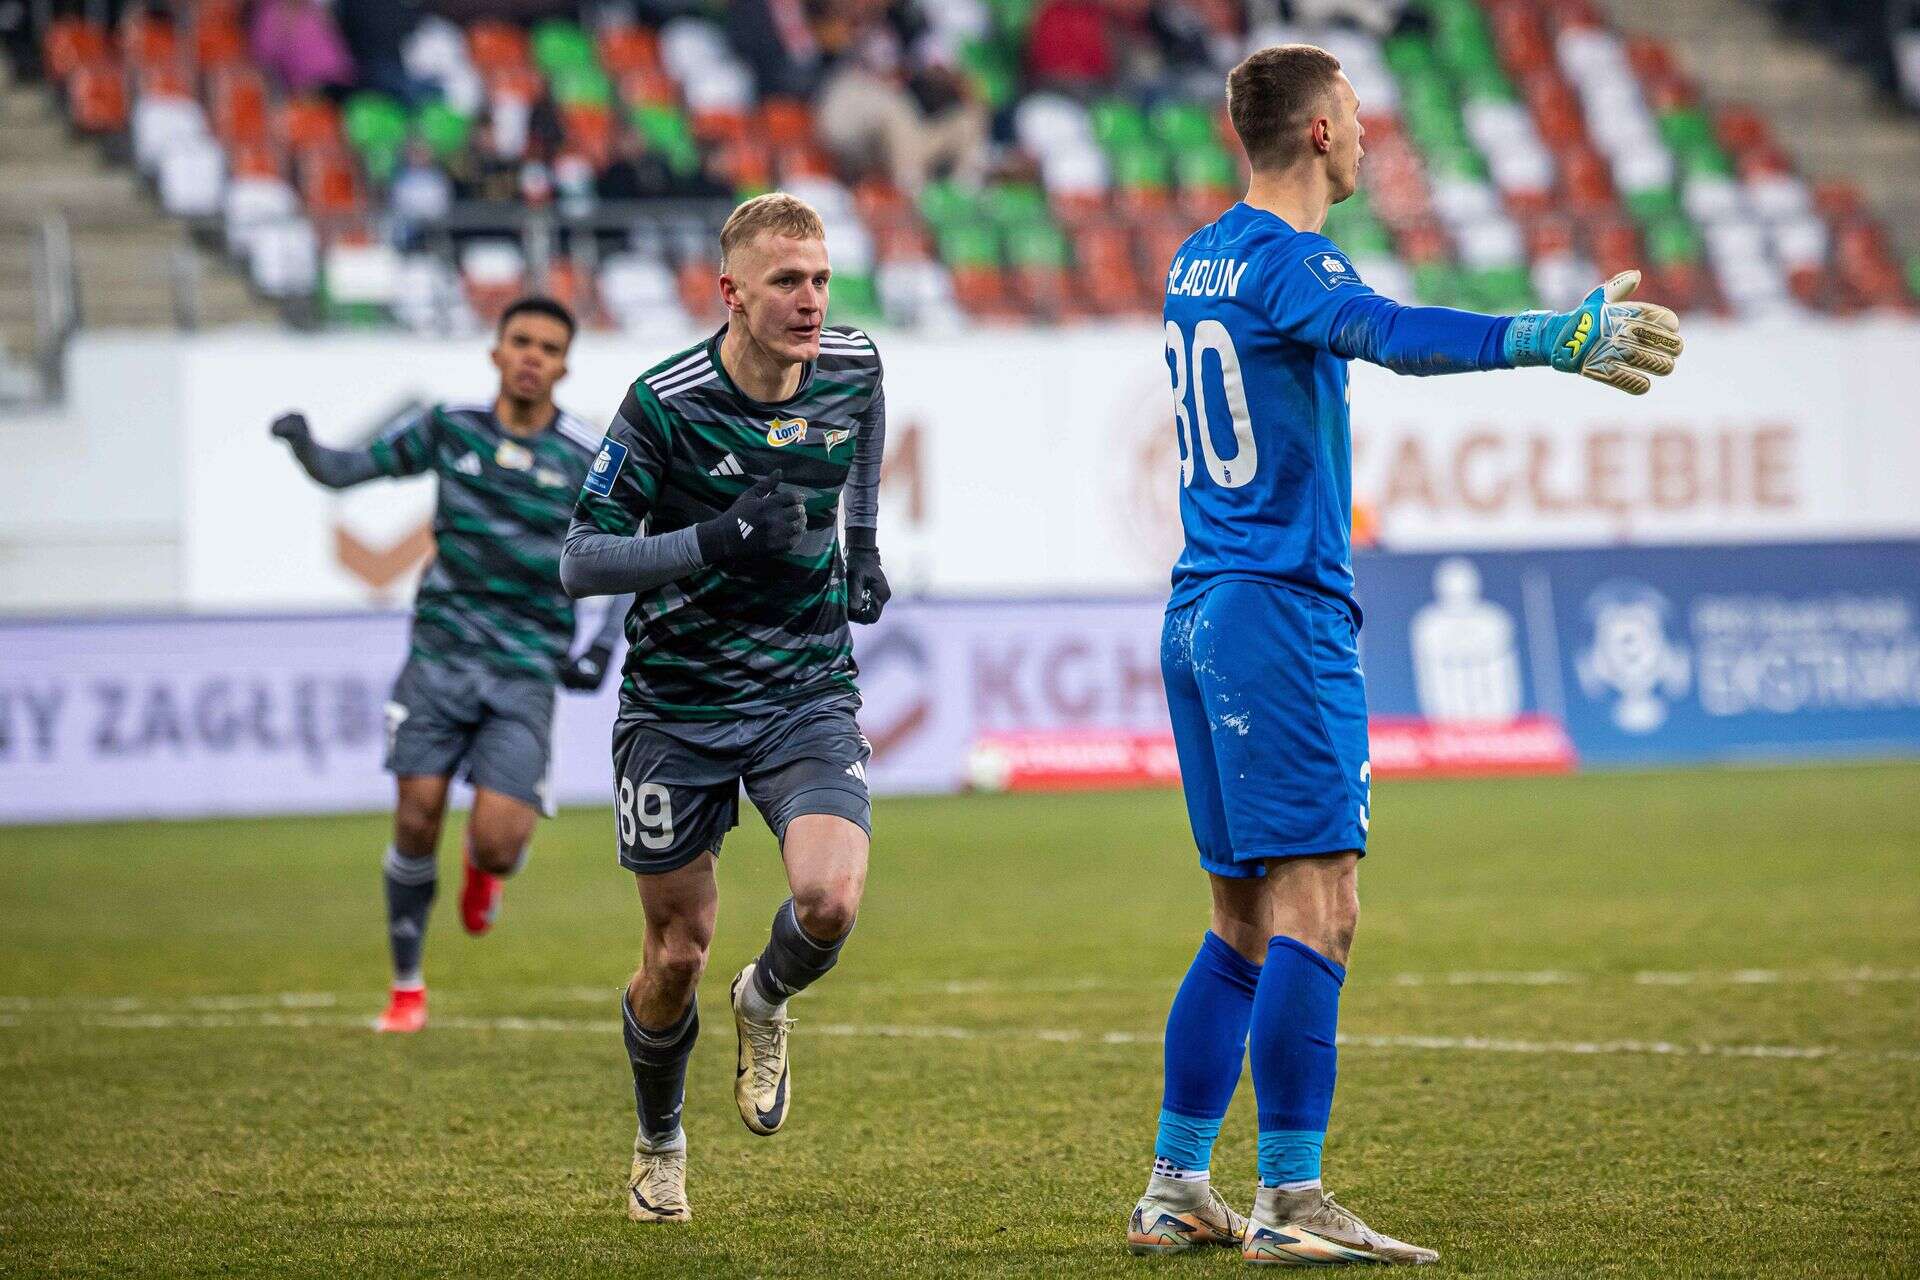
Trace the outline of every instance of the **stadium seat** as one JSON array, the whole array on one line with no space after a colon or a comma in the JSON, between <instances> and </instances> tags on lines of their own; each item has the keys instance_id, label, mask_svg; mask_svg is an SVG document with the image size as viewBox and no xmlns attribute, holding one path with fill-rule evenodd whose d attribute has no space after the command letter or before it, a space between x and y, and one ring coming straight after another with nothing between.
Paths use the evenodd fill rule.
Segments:
<instances>
[{"instance_id":1,"label":"stadium seat","mask_svg":"<svg viewBox=\"0 0 1920 1280\"><path fill-rule=\"evenodd\" d=\"M269 95L264 77L251 67L236 66L218 71L210 77L208 94L211 120L215 135L228 146L267 140L269 135Z\"/></svg>"},{"instance_id":2,"label":"stadium seat","mask_svg":"<svg viewBox=\"0 0 1920 1280\"><path fill-rule=\"evenodd\" d=\"M41 61L50 79L57 84L63 83L83 66L98 66L112 61L114 57L113 43L107 30L97 23L76 17L56 18L48 27L41 44Z\"/></svg>"},{"instance_id":3,"label":"stadium seat","mask_svg":"<svg viewBox=\"0 0 1920 1280\"><path fill-rule=\"evenodd\" d=\"M525 32L513 24L492 20L480 20L468 27L468 46L471 62L482 75L490 80L496 74L505 71L531 67L529 45Z\"/></svg>"},{"instance_id":4,"label":"stadium seat","mask_svg":"<svg viewBox=\"0 0 1920 1280\"><path fill-rule=\"evenodd\" d=\"M391 177L410 134L410 123L406 111L397 101L382 93L363 91L348 99L342 116L343 132L370 178L383 183Z\"/></svg>"},{"instance_id":5,"label":"stadium seat","mask_svg":"<svg viewBox=\"0 0 1920 1280\"><path fill-rule=\"evenodd\" d=\"M221 147L203 132L177 138L160 153L157 164L157 187L162 206L171 216L192 218L212 217L220 211L225 177L225 156Z\"/></svg>"},{"instance_id":6,"label":"stadium seat","mask_svg":"<svg viewBox=\"0 0 1920 1280\"><path fill-rule=\"evenodd\" d=\"M209 132L204 111L194 100L167 96L143 95L131 108L131 128L133 155L137 168L150 174L157 169L165 153L182 140L206 137Z\"/></svg>"},{"instance_id":7,"label":"stadium seat","mask_svg":"<svg viewBox=\"0 0 1920 1280\"><path fill-rule=\"evenodd\" d=\"M110 62L91 62L74 67L66 78L68 112L74 127L82 133L101 134L118 133L128 125L128 100L124 73L118 65Z\"/></svg>"}]
</instances>

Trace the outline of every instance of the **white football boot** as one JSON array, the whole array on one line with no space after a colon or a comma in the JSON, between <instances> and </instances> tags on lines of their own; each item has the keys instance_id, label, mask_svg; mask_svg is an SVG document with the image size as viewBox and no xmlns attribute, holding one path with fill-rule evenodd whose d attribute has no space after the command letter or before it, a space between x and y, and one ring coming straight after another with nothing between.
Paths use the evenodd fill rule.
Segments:
<instances>
[{"instance_id":1,"label":"white football boot","mask_svg":"<svg viewBox=\"0 0 1920 1280\"><path fill-rule=\"evenodd\" d=\"M683 1223L690 1220L691 1214L686 1194L686 1149L684 1144L674 1149L656 1152L646 1150L636 1144L627 1190L627 1215L632 1221L652 1223Z\"/></svg>"},{"instance_id":2,"label":"white football boot","mask_svg":"<svg viewBox=\"0 0 1920 1280\"><path fill-rule=\"evenodd\" d=\"M1155 1175L1150 1180L1149 1187L1132 1212L1128 1226L1127 1248L1134 1255L1176 1254L1210 1246L1239 1246L1246 1231L1246 1220L1233 1210L1207 1182L1184 1182Z\"/></svg>"},{"instance_id":3,"label":"white football boot","mask_svg":"<svg viewBox=\"0 0 1920 1280\"><path fill-rule=\"evenodd\" d=\"M1244 1262L1255 1265L1306 1266L1349 1265L1425 1265L1438 1261L1438 1252L1403 1242L1375 1231L1317 1187L1291 1192L1264 1186L1258 1189L1242 1246Z\"/></svg>"},{"instance_id":4,"label":"white football boot","mask_svg":"<svg viewBox=\"0 0 1920 1280\"><path fill-rule=\"evenodd\" d=\"M782 1127L788 1113L791 1092L788 1040L793 1020L779 1017L765 1023L746 1018L742 1008L742 996L756 966L751 962L731 981L730 996L737 1031L736 1102L742 1119L752 1133L769 1137Z\"/></svg>"}]
</instances>

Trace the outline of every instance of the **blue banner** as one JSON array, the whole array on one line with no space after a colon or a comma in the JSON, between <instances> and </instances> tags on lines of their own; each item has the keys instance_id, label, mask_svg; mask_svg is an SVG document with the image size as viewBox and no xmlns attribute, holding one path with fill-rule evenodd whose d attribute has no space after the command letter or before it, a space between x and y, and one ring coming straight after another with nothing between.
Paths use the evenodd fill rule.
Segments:
<instances>
[{"instance_id":1,"label":"blue banner","mask_svg":"<svg viewBox=\"0 0 1920 1280\"><path fill-rule=\"evenodd\" d=\"M1366 619L1361 641L1372 715L1415 717L1440 725L1498 722L1532 714L1563 723L1583 763L1620 764L1913 753L1920 750L1920 542L1890 542L1436 554L1364 553L1355 566Z\"/></svg>"}]
</instances>

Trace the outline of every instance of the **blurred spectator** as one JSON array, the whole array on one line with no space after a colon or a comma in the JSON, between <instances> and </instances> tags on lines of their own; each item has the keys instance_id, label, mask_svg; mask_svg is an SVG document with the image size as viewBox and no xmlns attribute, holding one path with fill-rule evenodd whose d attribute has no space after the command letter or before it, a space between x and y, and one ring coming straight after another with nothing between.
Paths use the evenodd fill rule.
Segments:
<instances>
[{"instance_id":1,"label":"blurred spectator","mask_svg":"<svg viewBox=\"0 0 1920 1280\"><path fill-rule=\"evenodd\" d=\"M1345 25L1361 28L1383 38L1394 31L1407 7L1407 0L1290 0L1291 15L1294 21L1309 25Z\"/></svg>"},{"instance_id":2,"label":"blurred spectator","mask_svg":"<svg viewBox=\"0 0 1920 1280\"><path fill-rule=\"evenodd\" d=\"M928 37L925 25L909 6L876 0L841 0L820 27L823 44L834 58L815 110L821 139L841 163L856 172L880 169L901 192L917 194L931 177L944 172L968 186L977 186L986 174L988 113L973 97L969 82L952 68L950 53Z\"/></svg>"},{"instance_id":3,"label":"blurred spectator","mask_svg":"<svg viewBox=\"0 0 1920 1280\"><path fill-rule=\"evenodd\" d=\"M249 43L253 59L292 95L300 96L327 89L343 90L355 84L355 64L326 0L261 0L254 12L249 33Z\"/></svg>"},{"instance_id":4,"label":"blurred spectator","mask_svg":"<svg viewBox=\"0 0 1920 1280\"><path fill-rule=\"evenodd\" d=\"M407 149L392 182L389 199L395 222L395 238L403 249L413 249L419 226L442 220L448 215L454 194L452 181L425 144L415 141Z\"/></svg>"},{"instance_id":5,"label":"blurred spectator","mask_svg":"<svg viewBox=\"0 0 1920 1280\"><path fill-rule=\"evenodd\" d=\"M753 73L761 96L809 97L817 86L821 67L821 51L813 31L806 0L729 0L727 7L728 34L734 48Z\"/></svg>"},{"instance_id":6,"label":"blurred spectator","mask_svg":"<svg viewBox=\"0 0 1920 1280\"><path fill-rule=\"evenodd\" d=\"M1045 0L1036 12L1029 33L1027 68L1037 86L1072 92L1090 92L1103 88L1114 75L1116 61L1110 38L1107 4L1102 0Z\"/></svg>"},{"instance_id":7,"label":"blurred spectator","mask_svg":"<svg viewBox=\"0 0 1920 1280\"><path fill-rule=\"evenodd\" d=\"M637 132L627 131L617 137L613 159L596 181L596 193L602 201L634 201L663 198L698 198L731 197L732 187L714 181L698 170L686 175L678 174Z\"/></svg>"},{"instance_id":8,"label":"blurred spectator","mask_svg":"<svg viewBox=\"0 0 1920 1280\"><path fill-rule=\"evenodd\" d=\"M389 94L410 107L419 105L431 97L431 87L408 73L402 56L405 43L421 16L417 0L334 0L334 11L341 32L357 66L357 86Z\"/></svg>"}]
</instances>

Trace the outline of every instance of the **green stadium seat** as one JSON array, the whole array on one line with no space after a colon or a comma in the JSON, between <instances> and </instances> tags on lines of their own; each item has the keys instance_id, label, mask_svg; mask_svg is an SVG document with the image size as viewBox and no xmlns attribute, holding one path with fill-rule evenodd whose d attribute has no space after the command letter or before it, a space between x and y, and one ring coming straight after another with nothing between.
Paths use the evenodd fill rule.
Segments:
<instances>
[{"instance_id":1,"label":"green stadium seat","mask_svg":"<svg viewBox=\"0 0 1920 1280\"><path fill-rule=\"evenodd\" d=\"M1174 162L1175 173L1181 188L1232 188L1239 184L1239 170L1232 158L1216 145L1176 150Z\"/></svg>"},{"instance_id":2,"label":"green stadium seat","mask_svg":"<svg viewBox=\"0 0 1920 1280\"><path fill-rule=\"evenodd\" d=\"M1683 216L1675 214L1645 227L1645 239L1650 258L1656 265L1665 266L1677 263L1693 264L1700 260L1702 248L1700 236L1690 221Z\"/></svg>"},{"instance_id":3,"label":"green stadium seat","mask_svg":"<svg viewBox=\"0 0 1920 1280\"><path fill-rule=\"evenodd\" d=\"M652 149L661 155L670 168L683 175L698 169L701 162L700 149L686 117L674 105L642 104L634 107L630 114L630 122Z\"/></svg>"},{"instance_id":4,"label":"green stadium seat","mask_svg":"<svg viewBox=\"0 0 1920 1280\"><path fill-rule=\"evenodd\" d=\"M1117 187L1164 191L1170 183L1170 163L1165 153L1150 143L1123 148L1114 156L1114 178Z\"/></svg>"},{"instance_id":5,"label":"green stadium seat","mask_svg":"<svg viewBox=\"0 0 1920 1280\"><path fill-rule=\"evenodd\" d=\"M594 106L611 107L614 102L614 91L610 80L595 61L582 65L563 68L551 74L551 81L554 100L563 106Z\"/></svg>"},{"instance_id":6,"label":"green stadium seat","mask_svg":"<svg viewBox=\"0 0 1920 1280\"><path fill-rule=\"evenodd\" d=\"M1009 260L1015 267L1044 267L1065 269L1070 263L1070 255L1065 237L1058 228L1050 223L1039 223L1017 227L1006 234L1006 247Z\"/></svg>"},{"instance_id":7,"label":"green stadium seat","mask_svg":"<svg viewBox=\"0 0 1920 1280\"><path fill-rule=\"evenodd\" d=\"M598 67L598 58L591 38L575 23L562 20L551 20L539 24L533 31L531 42L533 61L550 78L556 78L561 72L586 67Z\"/></svg>"},{"instance_id":8,"label":"green stadium seat","mask_svg":"<svg viewBox=\"0 0 1920 1280\"><path fill-rule=\"evenodd\" d=\"M1209 107L1189 102L1167 102L1154 109L1151 121L1155 136L1177 153L1183 149L1217 148L1219 143L1213 110Z\"/></svg>"},{"instance_id":9,"label":"green stadium seat","mask_svg":"<svg viewBox=\"0 0 1920 1280\"><path fill-rule=\"evenodd\" d=\"M1026 183L1000 183L989 187L983 192L977 206L984 215L1004 229L1049 222L1050 217L1046 195L1040 187Z\"/></svg>"},{"instance_id":10,"label":"green stadium seat","mask_svg":"<svg viewBox=\"0 0 1920 1280\"><path fill-rule=\"evenodd\" d=\"M343 115L343 132L368 173L377 180L384 181L392 174L411 131L411 123L405 110L396 100L378 92L362 92L354 94L347 102Z\"/></svg>"},{"instance_id":11,"label":"green stadium seat","mask_svg":"<svg viewBox=\"0 0 1920 1280\"><path fill-rule=\"evenodd\" d=\"M1147 121L1142 112L1132 104L1120 99L1108 98L1095 103L1091 109L1090 115L1093 132L1097 141L1112 154L1147 144L1150 137Z\"/></svg>"},{"instance_id":12,"label":"green stadium seat","mask_svg":"<svg viewBox=\"0 0 1920 1280\"><path fill-rule=\"evenodd\" d=\"M867 323L881 318L881 308L875 281L872 276L843 273L835 273L831 282L829 311L835 322Z\"/></svg>"},{"instance_id":13,"label":"green stadium seat","mask_svg":"<svg viewBox=\"0 0 1920 1280\"><path fill-rule=\"evenodd\" d=\"M957 222L940 230L937 235L941 257L952 268L986 267L997 268L1000 262L1000 242L997 232L989 225L977 222Z\"/></svg>"},{"instance_id":14,"label":"green stadium seat","mask_svg":"<svg viewBox=\"0 0 1920 1280\"><path fill-rule=\"evenodd\" d=\"M947 181L929 183L921 193L920 204L922 214L938 235L949 228L978 221L985 216L980 200L974 193L955 183Z\"/></svg>"},{"instance_id":15,"label":"green stadium seat","mask_svg":"<svg viewBox=\"0 0 1920 1280\"><path fill-rule=\"evenodd\" d=\"M413 123L414 132L431 150L437 159L444 161L462 152L467 146L471 132L471 120L443 101L433 100L425 104L416 112Z\"/></svg>"}]
</instances>

